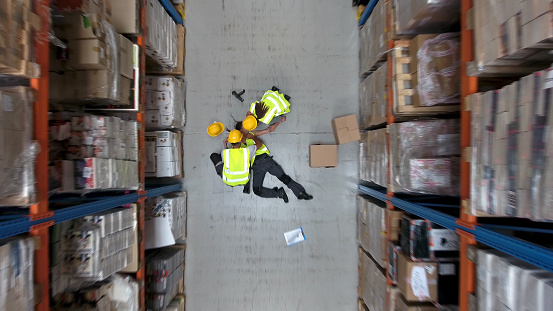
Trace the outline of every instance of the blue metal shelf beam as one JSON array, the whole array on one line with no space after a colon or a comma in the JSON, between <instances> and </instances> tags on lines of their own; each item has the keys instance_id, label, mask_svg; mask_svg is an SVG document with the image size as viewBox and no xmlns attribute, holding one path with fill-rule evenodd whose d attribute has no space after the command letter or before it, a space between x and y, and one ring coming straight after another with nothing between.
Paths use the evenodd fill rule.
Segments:
<instances>
[{"instance_id":1,"label":"blue metal shelf beam","mask_svg":"<svg viewBox=\"0 0 553 311\"><path fill-rule=\"evenodd\" d=\"M173 192L182 190L182 184L178 184L161 186L149 188L146 192L140 194L136 192L123 195L99 197L92 202L88 202L53 211L53 216L31 221L30 217L26 215L14 220L0 221L0 239L29 232L32 226L37 225L51 221L57 223L69 220L104 211L109 209L128 204L137 202L141 197L150 198ZM85 201L90 201L92 198L86 198ZM69 198L68 202L73 201L73 198ZM57 202L64 201L57 198Z\"/></svg>"},{"instance_id":2,"label":"blue metal shelf beam","mask_svg":"<svg viewBox=\"0 0 553 311\"><path fill-rule=\"evenodd\" d=\"M358 185L360 191L377 199L386 202L390 202L396 207L418 216L436 223L446 228L454 230L459 229L474 236L475 240L544 269L553 272L553 250L530 242L521 240L486 228L517 230L517 227L508 226L486 225L476 225L474 229L468 228L456 223L457 218L430 209L404 200L393 197L389 198L386 194L381 191ZM519 228L523 231L537 231L550 233L549 230L544 230L529 228Z\"/></svg>"},{"instance_id":3,"label":"blue metal shelf beam","mask_svg":"<svg viewBox=\"0 0 553 311\"><path fill-rule=\"evenodd\" d=\"M184 22L181 16L177 11L173 5L170 0L159 0L159 1L165 9L170 16L172 17L175 22L175 23L183 25L185 23Z\"/></svg>"},{"instance_id":4,"label":"blue metal shelf beam","mask_svg":"<svg viewBox=\"0 0 553 311\"><path fill-rule=\"evenodd\" d=\"M358 26L363 26L366 22L373 11L375 7L379 0L371 0L366 7L359 21Z\"/></svg>"}]
</instances>

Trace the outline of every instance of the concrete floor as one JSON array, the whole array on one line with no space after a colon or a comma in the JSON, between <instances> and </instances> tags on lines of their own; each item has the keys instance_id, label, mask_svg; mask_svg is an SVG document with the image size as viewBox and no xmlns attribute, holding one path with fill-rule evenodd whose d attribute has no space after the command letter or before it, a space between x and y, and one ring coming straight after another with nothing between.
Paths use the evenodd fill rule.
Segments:
<instances>
[{"instance_id":1,"label":"concrete floor","mask_svg":"<svg viewBox=\"0 0 553 311\"><path fill-rule=\"evenodd\" d=\"M332 118L358 112L358 41L354 7L347 0L276 0L270 1L248 0L217 1L187 0L186 38L187 120L184 138L185 188L188 192L188 226L186 270L187 311L240 310L319 310L357 310L357 265L355 203L358 163L358 144L352 143L339 146L337 168L309 168L308 151L310 143L335 144L331 123ZM207 125L219 120L229 127L233 125L231 115L241 120L249 106L274 84L292 97L288 120L273 133L261 137L286 172L303 185L315 198L311 201L298 201L289 189L290 204L278 199L268 199L242 194L242 189L227 187L216 174L209 158L211 152L221 152L223 135L213 138L206 134ZM307 240L291 247L286 246L283 232L302 226ZM243 104L231 96L231 91L245 89ZM266 187L283 186L276 178L269 176L265 180Z\"/></svg>"}]
</instances>

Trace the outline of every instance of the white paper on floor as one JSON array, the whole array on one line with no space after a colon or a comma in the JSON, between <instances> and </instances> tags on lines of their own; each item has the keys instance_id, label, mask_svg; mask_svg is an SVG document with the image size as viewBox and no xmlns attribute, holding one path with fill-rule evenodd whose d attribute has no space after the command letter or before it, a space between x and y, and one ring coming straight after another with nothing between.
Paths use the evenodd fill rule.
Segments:
<instances>
[{"instance_id":1,"label":"white paper on floor","mask_svg":"<svg viewBox=\"0 0 553 311\"><path fill-rule=\"evenodd\" d=\"M289 246L302 242L306 239L302 228L301 227L284 233L284 235L287 245Z\"/></svg>"}]
</instances>

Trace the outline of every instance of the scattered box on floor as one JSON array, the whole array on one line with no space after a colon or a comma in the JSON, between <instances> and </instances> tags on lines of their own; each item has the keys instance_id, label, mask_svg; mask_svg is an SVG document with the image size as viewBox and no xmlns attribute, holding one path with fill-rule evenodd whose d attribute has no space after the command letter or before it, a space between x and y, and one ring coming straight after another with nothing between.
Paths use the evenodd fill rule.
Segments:
<instances>
[{"instance_id":1,"label":"scattered box on floor","mask_svg":"<svg viewBox=\"0 0 553 311\"><path fill-rule=\"evenodd\" d=\"M337 167L337 145L310 145L309 153L310 167L316 168L317 167Z\"/></svg>"},{"instance_id":2,"label":"scattered box on floor","mask_svg":"<svg viewBox=\"0 0 553 311\"><path fill-rule=\"evenodd\" d=\"M403 252L399 252L398 257L398 277L397 284L406 301L437 301L438 297L438 264L434 262L416 262L407 257Z\"/></svg>"},{"instance_id":3,"label":"scattered box on floor","mask_svg":"<svg viewBox=\"0 0 553 311\"><path fill-rule=\"evenodd\" d=\"M332 125L337 144L339 145L354 141L360 140L359 128L356 115L350 115L342 117L336 118L332 120Z\"/></svg>"}]
</instances>

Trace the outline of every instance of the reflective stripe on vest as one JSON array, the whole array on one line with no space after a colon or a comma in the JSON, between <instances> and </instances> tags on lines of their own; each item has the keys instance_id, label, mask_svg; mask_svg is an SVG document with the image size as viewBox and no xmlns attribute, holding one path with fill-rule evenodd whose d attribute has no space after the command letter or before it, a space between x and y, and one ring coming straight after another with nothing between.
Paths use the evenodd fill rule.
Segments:
<instances>
[{"instance_id":1,"label":"reflective stripe on vest","mask_svg":"<svg viewBox=\"0 0 553 311\"><path fill-rule=\"evenodd\" d=\"M224 166L222 180L227 184L231 186L241 185L246 184L250 177L250 169L249 160L250 156L248 148L241 148L239 149L224 149L223 154Z\"/></svg>"},{"instance_id":2,"label":"reflective stripe on vest","mask_svg":"<svg viewBox=\"0 0 553 311\"><path fill-rule=\"evenodd\" d=\"M285 99L284 99L283 95L277 93L269 90L263 96L261 101L269 107L269 110L263 118L258 120L263 123L269 124L275 116L279 116L285 113L289 112L290 103ZM250 112L257 118L255 111L255 101L250 108Z\"/></svg>"},{"instance_id":3,"label":"reflective stripe on vest","mask_svg":"<svg viewBox=\"0 0 553 311\"><path fill-rule=\"evenodd\" d=\"M270 151L269 150L266 146L265 144L262 144L261 148L257 149L255 153L254 152L254 156L251 161L251 162L252 167L255 160L255 157L262 154L266 154L270 155ZM246 144L242 144L242 147L246 147L250 146L255 145L255 141L252 139L246 139Z\"/></svg>"}]
</instances>

